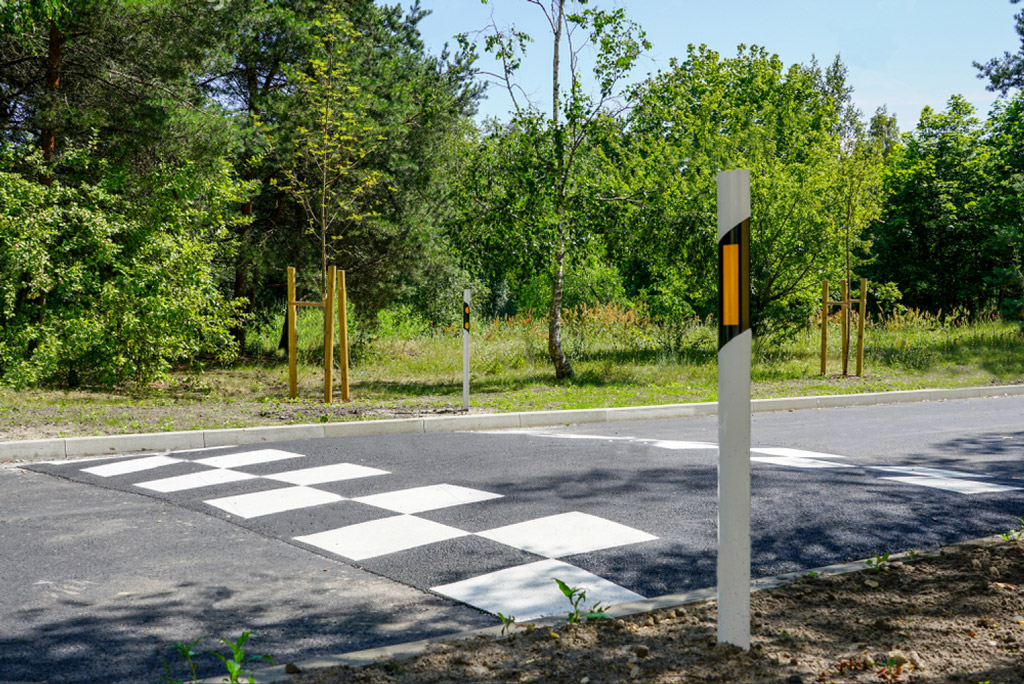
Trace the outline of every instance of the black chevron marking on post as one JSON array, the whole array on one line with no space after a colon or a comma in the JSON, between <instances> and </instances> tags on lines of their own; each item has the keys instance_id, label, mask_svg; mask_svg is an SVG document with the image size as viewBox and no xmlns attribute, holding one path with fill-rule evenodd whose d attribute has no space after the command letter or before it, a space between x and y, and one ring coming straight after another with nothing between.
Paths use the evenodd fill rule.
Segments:
<instances>
[{"instance_id":1,"label":"black chevron marking on post","mask_svg":"<svg viewBox=\"0 0 1024 684\"><path fill-rule=\"evenodd\" d=\"M749 217L734 227L720 239L718 247L719 261L718 290L719 336L719 351L723 348L727 343L750 328L749 303L750 293L749 246L750 220ZM733 272L735 279L730 283L726 283L726 248L729 244L738 246L738 262ZM729 303L738 316L726 323L726 310ZM726 293L737 298L738 301L726 302Z\"/></svg>"}]
</instances>

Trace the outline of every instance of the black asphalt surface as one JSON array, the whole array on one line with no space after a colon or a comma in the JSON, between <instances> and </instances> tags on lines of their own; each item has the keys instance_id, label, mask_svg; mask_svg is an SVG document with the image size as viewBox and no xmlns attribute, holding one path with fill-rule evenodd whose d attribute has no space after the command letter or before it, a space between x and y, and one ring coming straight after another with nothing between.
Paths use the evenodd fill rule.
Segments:
<instances>
[{"instance_id":1,"label":"black asphalt surface","mask_svg":"<svg viewBox=\"0 0 1024 684\"><path fill-rule=\"evenodd\" d=\"M262 635L254 645L289 661L496 623L479 611L420 590L533 560L539 557L472 535L352 563L291 538L393 514L348 501L245 520L203 504L210 492L153 493L133 486L154 477L152 471L103 479L80 471L86 464L61 463L0 470L0 574L15 591L0 599L0 682L96 681L97 667L113 674L109 681L158 680L161 648L177 640L257 628ZM659 539L561 559L648 597L714 585L717 451L710 449L666 449L649 440L717 441L716 417L573 426L529 432L420 434L290 442L175 455L189 460L268 447L303 454L302 468L345 462L389 470L389 475L315 486L350 498L443 482L501 494L502 498L418 513L419 517L473 533L548 515L579 510L654 535ZM888 480L878 466L920 466L957 471L981 482L1024 488L1024 397L754 414L753 447L785 447L840 456L850 468L809 469L754 462L752 466L753 576L769 575L899 551L928 548L1011 529L1024 514L1024 491L961 494ZM250 492L269 485L247 481L216 486L216 497ZM262 476L292 469L294 464L275 462L236 469ZM160 469L160 478L202 469L187 461Z\"/></svg>"}]
</instances>

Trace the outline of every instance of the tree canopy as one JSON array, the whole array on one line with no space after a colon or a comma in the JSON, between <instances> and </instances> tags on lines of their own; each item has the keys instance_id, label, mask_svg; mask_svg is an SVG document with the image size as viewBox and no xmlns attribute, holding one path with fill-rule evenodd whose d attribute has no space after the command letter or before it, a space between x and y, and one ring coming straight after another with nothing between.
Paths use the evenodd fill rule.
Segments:
<instances>
[{"instance_id":1,"label":"tree canopy","mask_svg":"<svg viewBox=\"0 0 1024 684\"><path fill-rule=\"evenodd\" d=\"M557 379L573 378L572 356L561 340L563 311L572 307L611 302L642 311L663 324L706 318L715 312L715 175L724 169L749 168L752 175L751 303L755 333L764 341L805 327L817 306L821 280L867 277L913 308L1021 317L1024 310L1024 175L1021 82L1024 51L976 65L1002 97L986 118L954 95L943 113L925 109L915 129L902 134L884 107L867 118L854 105L854 90L842 60L786 64L766 47L741 45L731 56L692 44L663 71L623 84L649 43L622 8L605 9L587 0L522 0L523 9L544 15L546 35L529 36L514 25L482 27L478 42L459 35L453 48L431 55L418 33L424 9L356 0L41 0L0 5L0 381L9 384L148 383L174 364L209 355L226 359L247 349L246 329L281 310L286 266L298 266L302 293L319 298L327 264L347 270L351 299L369 326L378 311L394 305L439 324L456 320L462 288L471 286L485 316L532 310L548 319L548 353ZM551 103L541 108L524 97L519 67L550 50ZM487 79L510 94L514 108L503 121L474 119ZM487 75L476 66L479 50L496 56L500 71ZM1014 18L1024 46L1024 11Z\"/></svg>"}]
</instances>

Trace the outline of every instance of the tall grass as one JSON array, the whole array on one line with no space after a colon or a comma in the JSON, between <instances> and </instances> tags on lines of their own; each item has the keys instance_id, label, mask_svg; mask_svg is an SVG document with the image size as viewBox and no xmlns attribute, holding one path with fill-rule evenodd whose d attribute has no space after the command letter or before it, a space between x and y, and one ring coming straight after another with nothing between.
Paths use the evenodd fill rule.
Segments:
<instances>
[{"instance_id":1,"label":"tall grass","mask_svg":"<svg viewBox=\"0 0 1024 684\"><path fill-rule=\"evenodd\" d=\"M643 309L611 304L578 307L564 312L563 343L576 371L575 380L555 382L547 350L547 319L526 314L473 323L471 343L471 381L476 404L498 408L540 408L714 400L717 390L717 328L714 320L655 320ZM755 338L752 377L755 396L827 393L1024 380L1024 340L1018 327L993 319L969 321L908 311L890 317L869 319L865 332L865 371L863 379L840 377L841 336L838 314L829 318L828 375L820 374L820 328L815 320L792 338ZM352 379L359 395L371 402L433 401L442 404L459 393L462 369L460 326L432 326L406 306L381 312L372 323L356 317L350 319ZM322 313L317 309L300 309L298 318L300 357L309 382L314 382L322 362ZM250 331L250 346L267 356L276 352L283 314ZM855 371L857 329L851 329L849 374Z\"/></svg>"}]
</instances>

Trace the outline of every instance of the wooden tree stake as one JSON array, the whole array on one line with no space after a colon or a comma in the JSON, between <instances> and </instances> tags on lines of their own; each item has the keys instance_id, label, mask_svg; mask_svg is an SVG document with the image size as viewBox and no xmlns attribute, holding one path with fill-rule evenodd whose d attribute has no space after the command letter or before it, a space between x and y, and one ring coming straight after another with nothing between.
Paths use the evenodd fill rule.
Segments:
<instances>
[{"instance_id":1,"label":"wooden tree stake","mask_svg":"<svg viewBox=\"0 0 1024 684\"><path fill-rule=\"evenodd\" d=\"M328 404L332 403L333 394L333 362L334 340L334 307L336 276L336 266L328 266L324 307L324 402Z\"/></svg>"},{"instance_id":2,"label":"wooden tree stake","mask_svg":"<svg viewBox=\"0 0 1024 684\"><path fill-rule=\"evenodd\" d=\"M296 311L296 292L295 271L294 267L287 267L287 328L289 375L289 398L293 399L297 398L297 334Z\"/></svg>"},{"instance_id":3,"label":"wooden tree stake","mask_svg":"<svg viewBox=\"0 0 1024 684\"><path fill-rule=\"evenodd\" d=\"M860 289L858 323L858 348L856 374L858 377L862 376L863 369L864 349L864 332L866 312L867 279L861 278Z\"/></svg>"},{"instance_id":4,"label":"wooden tree stake","mask_svg":"<svg viewBox=\"0 0 1024 684\"><path fill-rule=\"evenodd\" d=\"M350 401L349 384L349 363L347 317L347 300L345 270L338 270L338 312L340 345L339 354L340 376L342 396L342 401Z\"/></svg>"}]
</instances>

